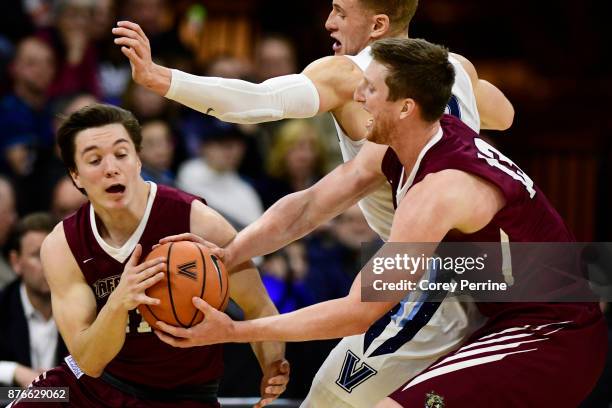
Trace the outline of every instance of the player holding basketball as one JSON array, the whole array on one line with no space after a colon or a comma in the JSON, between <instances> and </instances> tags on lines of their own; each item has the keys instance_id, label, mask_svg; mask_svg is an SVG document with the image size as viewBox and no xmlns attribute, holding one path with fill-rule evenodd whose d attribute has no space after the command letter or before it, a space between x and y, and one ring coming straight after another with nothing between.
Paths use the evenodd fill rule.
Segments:
<instances>
[{"instance_id":1,"label":"player holding basketball","mask_svg":"<svg viewBox=\"0 0 612 408\"><path fill-rule=\"evenodd\" d=\"M218 407L216 392L222 372L222 350L219 345L180 350L161 343L135 309L139 304L156 305L160 300L146 296L145 290L161 280L165 271L165 257L140 263L141 257L163 236L187 231L223 246L235 236L235 230L218 213L206 206L203 200L175 189L146 182L140 177L141 163L138 156L141 141L140 126L132 114L122 109L106 105L92 105L72 114L58 131L58 142L64 162L76 186L87 194L89 202L57 226L44 242L41 253L45 274L51 289L54 317L71 354L61 366L43 374L33 385L37 387L69 387L70 405L80 407L123 406L174 407ZM277 313L262 284L256 269L248 262L231 275L230 293L248 316L259 317ZM281 343L262 343L252 345L263 371L262 399L256 406L265 406L283 391L288 380L288 364L283 358L285 346ZM16 402L13 407L37 406L33 403ZM47 408L50 403L39 403Z\"/></svg>"},{"instance_id":2,"label":"player holding basketball","mask_svg":"<svg viewBox=\"0 0 612 408\"><path fill-rule=\"evenodd\" d=\"M386 241L389 237L394 211L391 190L379 166L386 149L366 141L364 124L370 116L353 99L353 94L371 60L368 44L378 39L389 37L407 38L408 27L417 7L417 0L335 0L326 25L334 41L335 56L323 58L312 63L301 74L274 78L258 85L238 80L198 77L156 65L151 62L148 40L139 26L129 22L120 22L113 32L124 53L131 60L134 79L151 90L198 110L232 122L245 123L260 122L292 117L309 117L321 112L332 112L345 164L337 168L311 188L288 196L281 200L256 222L242 231L227 249L226 261L232 264L274 251L303 236L358 202L370 226ZM369 407L400 385L404 379L414 376L443 354L457 347L479 321L468 316L472 313L455 302L434 305L438 310L429 315L432 319L423 319L424 310L412 320L396 319L400 324L390 323L385 331L377 332L377 342L392 338L403 339L400 348L372 356L375 349L364 349L364 336L355 336L342 340L332 352L315 377L305 405ZM482 127L505 130L513 120L513 107L496 87L480 79L471 63L461 56L453 55L448 58L458 72L452 98L447 107L448 112L458 116L476 131ZM347 371L349 362L362 367L352 376L341 376ZM402 309L407 317L416 305L407 299Z\"/></svg>"},{"instance_id":3,"label":"player holding basketball","mask_svg":"<svg viewBox=\"0 0 612 408\"><path fill-rule=\"evenodd\" d=\"M393 186L397 207L389 242L495 242L503 232L512 242L574 242L573 236L545 196L521 170L505 156L489 145L457 118L442 113L450 95L455 73L444 49L421 40L385 39L372 45L374 59L354 96L373 117L367 124L367 138L372 142L389 145L382 163L383 170ZM579 406L596 382L604 365L607 345L605 321L596 303L478 303L477 307L489 319L458 350L447 354L378 404L379 408L438 406L458 407ZM295 341L350 335L364 331L394 305L389 302L367 303L360 301L360 280L358 276L348 297L314 305L288 314L243 322L234 322L226 315L211 308L202 301L194 301L206 315L204 323L190 331L161 324L162 329L173 335L157 334L178 348L228 341L281 339ZM551 279L543 270L522 269L513 277L517 286L535 277ZM567 284L565 276L560 276L557 289Z\"/></svg>"}]
</instances>

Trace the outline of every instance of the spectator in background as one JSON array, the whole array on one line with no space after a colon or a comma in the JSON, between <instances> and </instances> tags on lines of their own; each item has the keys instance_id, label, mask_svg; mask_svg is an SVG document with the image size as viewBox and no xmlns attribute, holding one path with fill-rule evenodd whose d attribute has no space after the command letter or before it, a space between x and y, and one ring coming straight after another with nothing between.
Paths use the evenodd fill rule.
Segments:
<instances>
[{"instance_id":1,"label":"spectator in background","mask_svg":"<svg viewBox=\"0 0 612 408\"><path fill-rule=\"evenodd\" d=\"M262 214L262 208L260 200L254 188L241 178L237 171L243 158L245 149L244 136L237 126L212 118L208 118L212 121L203 134L199 158L192 159L182 164L178 171L177 184L181 189L198 196L205 197L209 205L218 211L238 229L240 229L254 221Z\"/></svg>"},{"instance_id":2,"label":"spectator in background","mask_svg":"<svg viewBox=\"0 0 612 408\"><path fill-rule=\"evenodd\" d=\"M57 365L67 353L52 316L50 289L44 276L40 256L40 249L43 241L55 226L55 220L47 213L35 213L25 217L17 225L10 251L10 263L19 278L7 286L0 294L0 332L4 334L0 339L0 383L25 387L42 372Z\"/></svg>"},{"instance_id":3,"label":"spectator in background","mask_svg":"<svg viewBox=\"0 0 612 408\"><path fill-rule=\"evenodd\" d=\"M55 184L53 192L53 199L51 205L51 210L54 217L59 220L62 220L74 212L87 201L86 196L78 190L69 176L64 176Z\"/></svg>"},{"instance_id":4,"label":"spectator in background","mask_svg":"<svg viewBox=\"0 0 612 408\"><path fill-rule=\"evenodd\" d=\"M169 100L131 81L123 97L123 107L133 112L139 121L143 122L148 120L159 119L170 121L173 116L173 108L170 103Z\"/></svg>"},{"instance_id":5,"label":"spectator in background","mask_svg":"<svg viewBox=\"0 0 612 408\"><path fill-rule=\"evenodd\" d=\"M19 178L15 183L16 190L18 194L17 198L19 213L23 215L33 212L42 211L50 211L55 187L59 180L67 175L65 167L60 157L58 148L54 144L54 148L46 154L42 155L38 155L34 163L32 172L25 177ZM96 98L89 94L82 94L82 93L63 97L56 99L53 105L54 117L53 125L55 130L59 127L63 119L73 112L83 107L91 104L97 102Z\"/></svg>"},{"instance_id":6,"label":"spectator in background","mask_svg":"<svg viewBox=\"0 0 612 408\"><path fill-rule=\"evenodd\" d=\"M139 153L142 163L142 167L141 174L144 180L166 185L173 186L175 176L171 169L174 156L174 145L173 138L170 127L167 122L160 120L152 120L154 121L144 122L141 126L141 132L142 136L141 149Z\"/></svg>"},{"instance_id":7,"label":"spectator in background","mask_svg":"<svg viewBox=\"0 0 612 408\"><path fill-rule=\"evenodd\" d=\"M55 51L57 72L49 92L51 96L58 96L82 92L86 92L99 97L100 91L97 72L98 68L98 58L94 43L92 42L90 32L93 21L93 16L95 0L55 0L53 13L55 26L39 32L39 36L50 44Z\"/></svg>"},{"instance_id":8,"label":"spectator in background","mask_svg":"<svg viewBox=\"0 0 612 408\"><path fill-rule=\"evenodd\" d=\"M0 175L0 289L13 280L15 276L5 257L6 253L6 245L10 234L14 225L17 220L17 213L15 205L15 194L12 186L8 179Z\"/></svg>"},{"instance_id":9,"label":"spectator in background","mask_svg":"<svg viewBox=\"0 0 612 408\"><path fill-rule=\"evenodd\" d=\"M326 156L324 150L324 146L316 129L309 120L298 119L286 121L279 127L275 142L267 159L267 165L268 173L272 180L266 183L260 183L258 187L266 208L285 195L308 188L323 176L326 170Z\"/></svg>"},{"instance_id":10,"label":"spectator in background","mask_svg":"<svg viewBox=\"0 0 612 408\"><path fill-rule=\"evenodd\" d=\"M309 268L309 264L306 255L306 249L303 241L296 241L284 248L266 257L265 261L261 267L262 275L262 280L267 291L280 313L287 313L310 305L314 303L314 297L304 282L306 278Z\"/></svg>"},{"instance_id":11,"label":"spectator in background","mask_svg":"<svg viewBox=\"0 0 612 408\"><path fill-rule=\"evenodd\" d=\"M6 170L16 177L26 176L31 170L35 155L34 147L49 148L53 145L52 115L48 105L47 92L54 75L54 61L53 52L47 44L33 37L27 37L19 43L10 70L13 81L13 92L5 96L0 102L0 126L2 138L0 144L7 169Z\"/></svg>"},{"instance_id":12,"label":"spectator in background","mask_svg":"<svg viewBox=\"0 0 612 408\"><path fill-rule=\"evenodd\" d=\"M240 124L237 125L245 136L246 153L239 170L242 175L252 178L259 178L265 173L262 164L264 162L262 152L267 151L269 147L269 137L262 124ZM183 108L183 117L179 126L187 156L192 157L199 155L200 142L200 133L207 132L206 128L210 125L210 121L200 113L192 110ZM210 61L205 71L208 76L237 79L249 79L252 75L252 68L247 61L227 55L221 55Z\"/></svg>"},{"instance_id":13,"label":"spectator in background","mask_svg":"<svg viewBox=\"0 0 612 408\"><path fill-rule=\"evenodd\" d=\"M140 25L147 34L153 51L153 57L162 59L172 66L194 68L190 65L193 57L189 50L182 44L179 38L177 30L177 20L174 14L174 7L169 7L167 0L125 0L121 2L123 19L135 22Z\"/></svg>"},{"instance_id":14,"label":"spectator in background","mask_svg":"<svg viewBox=\"0 0 612 408\"><path fill-rule=\"evenodd\" d=\"M355 278L357 271L361 270L361 244L379 241L377 234L372 231L358 206L354 205L332 221L328 229L311 236L307 242L308 256L310 267L305 282L311 293L316 294L315 303L346 296Z\"/></svg>"},{"instance_id":15,"label":"spectator in background","mask_svg":"<svg viewBox=\"0 0 612 408\"><path fill-rule=\"evenodd\" d=\"M297 73L298 69L297 66L295 46L288 37L278 34L267 34L260 39L255 49L255 78L257 82L262 82L270 78Z\"/></svg>"},{"instance_id":16,"label":"spectator in background","mask_svg":"<svg viewBox=\"0 0 612 408\"><path fill-rule=\"evenodd\" d=\"M91 39L98 53L98 75L101 95L100 99L104 102L116 105L120 105L122 96L126 91L128 86L131 81L131 69L129 63L125 58L118 47L114 43L111 29L117 20L115 4L114 0L96 0L94 8L92 24L90 28Z\"/></svg>"}]
</instances>

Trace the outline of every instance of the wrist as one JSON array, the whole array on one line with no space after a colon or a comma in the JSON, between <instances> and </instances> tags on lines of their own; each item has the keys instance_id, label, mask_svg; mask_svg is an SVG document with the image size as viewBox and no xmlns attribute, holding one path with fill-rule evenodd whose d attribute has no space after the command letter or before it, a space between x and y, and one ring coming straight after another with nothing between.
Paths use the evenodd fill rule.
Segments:
<instances>
[{"instance_id":1,"label":"wrist","mask_svg":"<svg viewBox=\"0 0 612 408\"><path fill-rule=\"evenodd\" d=\"M107 310L111 315L120 314L126 314L130 311L124 304L118 296L114 290L110 295L106 303L103 308Z\"/></svg>"},{"instance_id":2,"label":"wrist","mask_svg":"<svg viewBox=\"0 0 612 408\"><path fill-rule=\"evenodd\" d=\"M168 92L171 86L172 74L171 70L169 69L153 63L150 71L144 81L143 85L147 88L157 93L162 96L165 96Z\"/></svg>"}]
</instances>

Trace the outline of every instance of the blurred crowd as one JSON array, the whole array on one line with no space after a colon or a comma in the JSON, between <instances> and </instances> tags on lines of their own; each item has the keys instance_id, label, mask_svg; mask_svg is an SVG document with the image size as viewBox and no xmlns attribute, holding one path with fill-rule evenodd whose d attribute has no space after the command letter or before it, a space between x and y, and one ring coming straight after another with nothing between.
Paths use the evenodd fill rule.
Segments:
<instances>
[{"instance_id":1,"label":"blurred crowd","mask_svg":"<svg viewBox=\"0 0 612 408\"><path fill-rule=\"evenodd\" d=\"M277 76L299 72L309 60L322 56L319 39L328 37L322 29L331 1L298 2L297 9L317 8L309 17L298 12L279 20L265 10L286 7L278 0L261 2L261 22L271 21L253 40L251 59L224 52L204 59L197 55L197 30L201 30L207 11L198 1L130 0L10 0L0 7L0 251L0 363L0 383L27 384L42 370L56 363L56 347L61 350L61 339L49 343L46 357L33 361L31 354L7 355L15 347L11 313L25 313L28 322L57 340L57 333L50 314L49 289L43 280L38 252L49 223L63 219L87 200L74 186L65 169L54 143L55 132L64 117L84 106L97 102L116 104L132 111L142 124L142 177L157 183L175 186L202 197L239 230L255 220L282 196L309 187L340 161L335 131L328 116L256 125L232 125L184 108L133 83L129 63L114 43L110 28L121 18L139 23L149 38L155 61L196 74L261 81ZM585 47L580 55L591 61L591 65L582 65L550 45L571 38L544 37L533 43L529 29L516 38L509 20L520 5L495 6L497 17L488 23L506 37L482 37L482 26L471 25L478 2L440 1L422 3L414 30L467 55L480 61L479 70L511 94L521 118L513 131L519 142L509 142L519 153L529 154L520 135L527 122L531 127L555 126L543 107L558 106L559 112L571 111L571 106L556 104L554 98L575 101L567 96L575 84L561 78L555 70L544 72L515 57L523 52L571 70L577 78L588 70L600 79L606 65L600 53L589 53L598 47ZM259 266L265 286L280 312L287 312L317 302L345 295L361 266L360 243L378 240L356 206L308 236L261 260ZM293 365L288 396L303 397L318 366L327 355L334 342L315 342L289 345L288 356ZM258 395L258 367L247 346L228 345L226 377L239 376L245 381L223 383L222 396ZM292 24L296 18L312 18L316 29L306 24ZM594 79L580 95L593 91ZM573 23L573 33L585 27ZM13 309L20 298L25 307ZM289 38L271 30L292 33ZM291 38L299 40L299 54ZM599 193L603 201L609 190ZM602 211L609 221L609 208ZM565 10L571 15L574 5Z\"/></svg>"},{"instance_id":2,"label":"blurred crowd","mask_svg":"<svg viewBox=\"0 0 612 408\"><path fill-rule=\"evenodd\" d=\"M49 310L49 289L44 281L38 253L42 239L28 256L32 259L25 268L18 266L22 243L15 236L29 217L44 217L57 222L74 211L87 200L74 186L64 167L54 142L55 133L64 118L84 106L98 102L120 105L134 113L142 125L142 175L147 180L176 187L203 197L239 230L257 219L270 206L285 195L309 187L340 161L334 128L328 117L247 126L228 124L180 106L133 83L129 62L113 43L111 28L119 18L138 22L150 38L154 58L166 65L205 75L246 79L259 82L275 76L299 72L296 49L288 37L264 32L254 44L254 57L250 60L222 54L198 64L190 44L181 33L181 16L163 0L24 0L5 5L3 20L10 16L10 23L0 29L0 209L0 289L4 288L0 302L20 299L22 290L32 305L36 296L45 299ZM324 300L345 296L360 267L360 245L378 239L368 226L357 206L301 240L259 261L263 282L279 310L285 313ZM56 360L44 360L46 366L38 366L26 353L20 358L10 355L11 343L3 332L0 341L0 383L26 384ZM297 378L304 377L295 387L294 396L303 396L316 369L326 356L333 342L325 342L314 346L309 356L303 352L305 346L297 346L292 361ZM257 395L258 367L253 364L253 381L226 387L229 395ZM234 366L243 368L250 350L235 345L228 362L228 373ZM10 321L9 313L19 313L7 306L0 313ZM52 324L51 313L41 313L41 321ZM49 232L46 227L34 231L45 235Z\"/></svg>"}]
</instances>

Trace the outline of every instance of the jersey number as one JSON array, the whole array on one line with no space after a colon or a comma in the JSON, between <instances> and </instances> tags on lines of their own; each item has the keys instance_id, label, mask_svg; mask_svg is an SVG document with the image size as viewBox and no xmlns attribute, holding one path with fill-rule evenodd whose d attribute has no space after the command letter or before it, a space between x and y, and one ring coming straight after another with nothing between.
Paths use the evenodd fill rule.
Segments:
<instances>
[{"instance_id":1,"label":"jersey number","mask_svg":"<svg viewBox=\"0 0 612 408\"><path fill-rule=\"evenodd\" d=\"M531 198L533 198L536 193L533 182L518 166L496 149L484 141L483 139L475 138L475 144L479 151L478 158L483 159L490 165L502 171L506 174L524 185Z\"/></svg>"},{"instance_id":2,"label":"jersey number","mask_svg":"<svg viewBox=\"0 0 612 408\"><path fill-rule=\"evenodd\" d=\"M363 362L358 369L356 367L360 360L356 355L349 350L348 349L338 378L335 383L350 394L353 389L375 375L378 372L364 362Z\"/></svg>"},{"instance_id":3,"label":"jersey number","mask_svg":"<svg viewBox=\"0 0 612 408\"><path fill-rule=\"evenodd\" d=\"M136 321L139 321L138 326L135 327L135 333L151 333L152 329L145 319L142 316L136 308L133 314L131 313L128 314L128 321L126 327L126 333L131 333L134 327L137 323L131 319L137 315Z\"/></svg>"}]
</instances>

